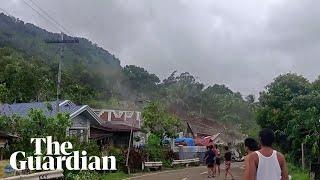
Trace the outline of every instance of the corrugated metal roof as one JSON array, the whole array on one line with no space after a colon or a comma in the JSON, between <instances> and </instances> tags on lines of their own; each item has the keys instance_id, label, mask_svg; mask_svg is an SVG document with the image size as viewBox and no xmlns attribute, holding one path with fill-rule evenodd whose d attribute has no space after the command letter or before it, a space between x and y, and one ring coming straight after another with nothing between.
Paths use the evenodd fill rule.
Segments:
<instances>
[{"instance_id":1,"label":"corrugated metal roof","mask_svg":"<svg viewBox=\"0 0 320 180\"><path fill-rule=\"evenodd\" d=\"M37 109L42 110L45 114L47 116L54 116L57 114L56 107L56 103L57 102L54 101L50 102L42 102L24 103L8 104L4 104L0 105L0 113L1 115L12 116L12 115L27 116L31 109ZM65 113L69 113L71 114L83 107L75 104L70 101L60 101L59 104L60 112Z\"/></svg>"}]
</instances>

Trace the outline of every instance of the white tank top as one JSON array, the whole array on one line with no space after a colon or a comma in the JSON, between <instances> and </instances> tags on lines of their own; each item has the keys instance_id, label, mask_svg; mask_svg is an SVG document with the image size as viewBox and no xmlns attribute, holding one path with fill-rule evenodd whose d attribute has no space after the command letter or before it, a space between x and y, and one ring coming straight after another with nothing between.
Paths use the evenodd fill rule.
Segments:
<instances>
[{"instance_id":1,"label":"white tank top","mask_svg":"<svg viewBox=\"0 0 320 180\"><path fill-rule=\"evenodd\" d=\"M272 156L266 157L259 152L260 151L256 151L254 152L258 154L259 160L257 172L257 179L255 180L280 180L281 178L281 169L278 160L277 155L277 151L273 150Z\"/></svg>"}]
</instances>

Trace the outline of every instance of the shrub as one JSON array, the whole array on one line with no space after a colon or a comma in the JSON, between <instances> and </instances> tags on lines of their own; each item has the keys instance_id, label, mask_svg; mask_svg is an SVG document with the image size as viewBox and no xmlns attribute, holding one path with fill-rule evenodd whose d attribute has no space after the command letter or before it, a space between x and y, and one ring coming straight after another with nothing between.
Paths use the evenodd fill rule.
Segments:
<instances>
[{"instance_id":1,"label":"shrub","mask_svg":"<svg viewBox=\"0 0 320 180\"><path fill-rule=\"evenodd\" d=\"M292 180L309 180L309 177L308 172L305 171L296 166L292 165L294 164L288 163L288 167L289 173L292 177Z\"/></svg>"},{"instance_id":2,"label":"shrub","mask_svg":"<svg viewBox=\"0 0 320 180\"><path fill-rule=\"evenodd\" d=\"M163 153L163 147L161 145L161 140L159 136L154 134L151 134L148 138L148 142L146 146L146 150L148 155L148 161L161 161L165 159L165 155Z\"/></svg>"},{"instance_id":3,"label":"shrub","mask_svg":"<svg viewBox=\"0 0 320 180\"><path fill-rule=\"evenodd\" d=\"M115 156L115 157L117 161L117 170L120 171L126 172L127 170L126 163L127 153L127 149L123 149L114 147L109 147L102 153L109 156ZM130 151L129 161L128 162L131 172L136 172L141 170L141 168L142 162L146 160L146 153L143 149L131 148Z\"/></svg>"},{"instance_id":4,"label":"shrub","mask_svg":"<svg viewBox=\"0 0 320 180\"><path fill-rule=\"evenodd\" d=\"M125 165L126 161L126 157L124 153L124 150L120 148L112 147L108 147L108 149L104 152L102 153L108 156L115 156L117 165L117 170L120 171L126 171L126 167Z\"/></svg>"},{"instance_id":5,"label":"shrub","mask_svg":"<svg viewBox=\"0 0 320 180\"><path fill-rule=\"evenodd\" d=\"M33 110L33 109L29 111L28 116L24 117L20 117L15 115L10 117L6 116L0 116L0 130L6 131L19 136L20 137L14 140L9 147L9 152L14 152L22 150L26 152L26 154L33 154L34 150L34 145L30 143L30 139L34 137L41 137L52 136L54 140L61 142L66 141L66 131L67 127L70 127L71 123L69 119L69 114L58 114L53 117L48 117L40 110Z\"/></svg>"},{"instance_id":6,"label":"shrub","mask_svg":"<svg viewBox=\"0 0 320 180\"><path fill-rule=\"evenodd\" d=\"M130 169L131 172L136 172L141 170L142 162L147 160L145 151L143 149L131 148L130 151L129 161L128 162ZM125 156L126 157L127 154L127 150L124 154ZM125 159L126 161L126 158L125 157Z\"/></svg>"},{"instance_id":7,"label":"shrub","mask_svg":"<svg viewBox=\"0 0 320 180\"><path fill-rule=\"evenodd\" d=\"M68 139L67 140L71 142L73 146L74 151L79 150L79 151L86 150L88 154L86 155L89 156L101 156L101 152L99 147L96 141L82 142L79 141L77 137L68 137Z\"/></svg>"}]
</instances>

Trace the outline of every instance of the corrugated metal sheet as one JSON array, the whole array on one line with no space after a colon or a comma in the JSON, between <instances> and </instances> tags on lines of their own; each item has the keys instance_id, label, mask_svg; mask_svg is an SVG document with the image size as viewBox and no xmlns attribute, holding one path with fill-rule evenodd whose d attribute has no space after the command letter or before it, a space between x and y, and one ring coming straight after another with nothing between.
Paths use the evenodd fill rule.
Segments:
<instances>
[{"instance_id":1,"label":"corrugated metal sheet","mask_svg":"<svg viewBox=\"0 0 320 180\"><path fill-rule=\"evenodd\" d=\"M24 103L8 104L4 104L0 105L0 114L3 115L9 116L16 115L23 116L23 117L27 116L31 109L37 109L42 110L45 114L47 116L54 116L57 114L56 107L56 103L57 102L54 101L50 102L42 102ZM69 101L61 101L59 102L60 106L60 112L64 113L68 113L72 114L84 106L79 106Z\"/></svg>"}]
</instances>

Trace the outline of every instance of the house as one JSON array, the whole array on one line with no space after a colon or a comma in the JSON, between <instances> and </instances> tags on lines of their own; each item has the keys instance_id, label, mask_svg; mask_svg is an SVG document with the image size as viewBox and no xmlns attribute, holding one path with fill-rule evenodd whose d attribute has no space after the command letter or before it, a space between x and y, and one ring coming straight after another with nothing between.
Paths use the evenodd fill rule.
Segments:
<instances>
[{"instance_id":1,"label":"house","mask_svg":"<svg viewBox=\"0 0 320 180\"><path fill-rule=\"evenodd\" d=\"M224 126L212 119L202 118L194 116L187 119L186 120L187 128L187 132L188 136L190 136L194 138L198 138L202 137L202 138L216 134L224 132Z\"/></svg>"},{"instance_id":2,"label":"house","mask_svg":"<svg viewBox=\"0 0 320 180\"><path fill-rule=\"evenodd\" d=\"M132 140L133 146L137 146L135 147L141 146L145 144L145 140L146 138L144 133L140 132L141 128L142 122L141 112L137 111L122 110L100 109L94 109L95 113L100 117L102 123L101 126L111 131L113 134L109 141L109 145L112 145L120 147L127 147L129 142L130 135L131 129L133 133Z\"/></svg>"},{"instance_id":3,"label":"house","mask_svg":"<svg viewBox=\"0 0 320 180\"><path fill-rule=\"evenodd\" d=\"M17 138L18 137L14 135L6 132L4 131L0 131L0 161L3 160L3 155L4 149L8 148L7 147L13 139Z\"/></svg>"},{"instance_id":4,"label":"house","mask_svg":"<svg viewBox=\"0 0 320 180\"><path fill-rule=\"evenodd\" d=\"M104 110L93 110L87 105L77 105L68 100L58 102L60 112L70 114L71 127L66 130L67 135L76 136L83 141L88 141L89 139L97 141L101 148L105 146L127 147L129 142L131 129L133 133L132 142L133 146L140 146L144 144L144 134L140 132L142 122L141 117L141 112L135 111ZM48 116L54 116L57 114L56 109L56 102L39 102L27 103L5 104L0 105L0 115L11 116L15 114L21 116L27 116L31 109L40 109Z\"/></svg>"},{"instance_id":5,"label":"house","mask_svg":"<svg viewBox=\"0 0 320 180\"><path fill-rule=\"evenodd\" d=\"M77 105L72 102L68 100L58 102L59 106L60 112L65 113L69 113L71 122L71 127L67 129L67 135L80 137L78 138L83 141L87 141L91 139L106 137L110 135L107 130L101 126L101 120L93 110L87 105ZM56 108L56 102L35 102L31 103L24 103L8 104L4 104L0 105L0 114L2 115L11 116L16 114L23 117L28 115L29 111L32 109L38 109L43 111L46 116L55 116L57 113Z\"/></svg>"},{"instance_id":6,"label":"house","mask_svg":"<svg viewBox=\"0 0 320 180\"><path fill-rule=\"evenodd\" d=\"M228 135L227 130L227 129L224 125L219 123L215 120L196 116L191 116L185 120L187 125L187 134L189 137L193 137L195 140L197 145L204 145L208 144L210 139L215 143L220 144L227 144L234 141L234 140L235 139Z\"/></svg>"},{"instance_id":7,"label":"house","mask_svg":"<svg viewBox=\"0 0 320 180\"><path fill-rule=\"evenodd\" d=\"M133 126L133 127L137 128L141 128L142 123L141 112L137 111L121 110L100 109L99 109L95 109L94 111L101 119L104 124L120 124L129 127Z\"/></svg>"},{"instance_id":8,"label":"house","mask_svg":"<svg viewBox=\"0 0 320 180\"><path fill-rule=\"evenodd\" d=\"M206 140L212 139L215 143L220 144L238 144L239 142L243 142L244 138L243 134L237 130L233 129L229 125L229 127L220 123L213 119L206 118L194 116L191 116L185 120L187 125L187 135L196 139L196 144L205 144Z\"/></svg>"}]
</instances>

